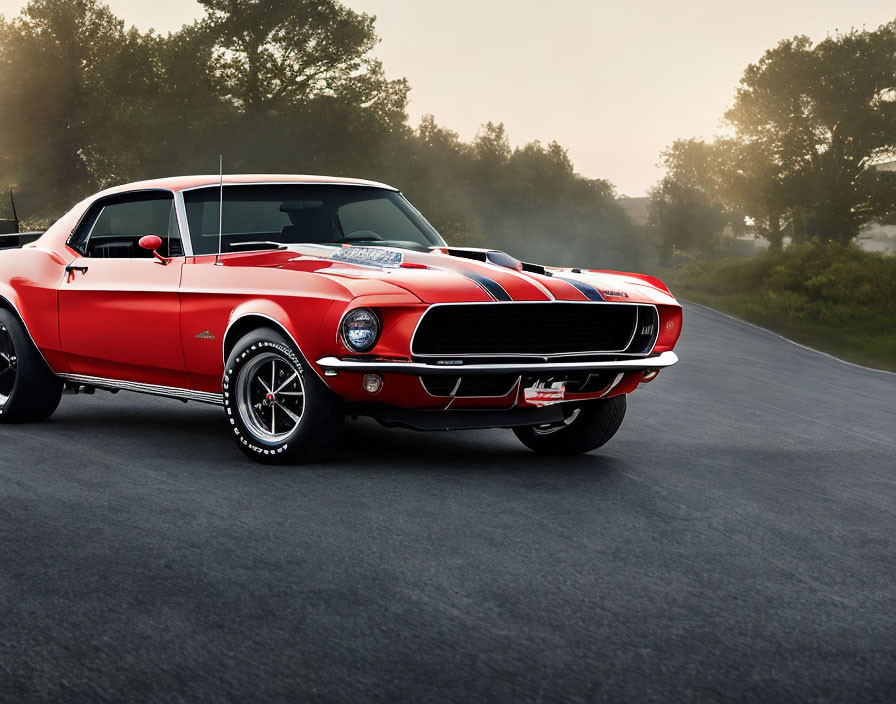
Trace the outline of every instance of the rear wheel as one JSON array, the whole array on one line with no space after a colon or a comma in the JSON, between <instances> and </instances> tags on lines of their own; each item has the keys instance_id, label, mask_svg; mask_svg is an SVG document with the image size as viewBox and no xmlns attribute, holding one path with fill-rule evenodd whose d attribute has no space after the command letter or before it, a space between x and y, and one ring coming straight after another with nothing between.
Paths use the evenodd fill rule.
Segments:
<instances>
[{"instance_id":1,"label":"rear wheel","mask_svg":"<svg viewBox=\"0 0 896 704\"><path fill-rule=\"evenodd\" d=\"M269 464L296 464L315 460L327 452L338 438L344 419L342 400L327 387L280 333L270 329L260 329L247 335L237 342L228 360L223 381L225 408L230 426L239 447L250 459Z\"/></svg>"},{"instance_id":2,"label":"rear wheel","mask_svg":"<svg viewBox=\"0 0 896 704\"><path fill-rule=\"evenodd\" d=\"M586 453L603 445L613 437L621 425L626 409L626 395L620 395L610 399L590 401L577 406L571 406L564 408L565 419L557 424L521 427L512 429L522 443L535 452L558 455L568 455Z\"/></svg>"},{"instance_id":3,"label":"rear wheel","mask_svg":"<svg viewBox=\"0 0 896 704\"><path fill-rule=\"evenodd\" d=\"M48 418L57 408L61 398L63 383L48 367L16 315L6 309L0 309L0 422L10 423L39 421Z\"/></svg>"}]
</instances>

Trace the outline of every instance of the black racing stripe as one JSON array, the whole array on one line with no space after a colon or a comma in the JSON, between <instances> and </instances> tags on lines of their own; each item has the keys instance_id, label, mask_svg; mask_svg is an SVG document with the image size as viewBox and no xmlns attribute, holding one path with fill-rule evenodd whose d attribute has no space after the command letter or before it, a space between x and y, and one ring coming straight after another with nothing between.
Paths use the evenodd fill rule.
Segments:
<instances>
[{"instance_id":1,"label":"black racing stripe","mask_svg":"<svg viewBox=\"0 0 896 704\"><path fill-rule=\"evenodd\" d=\"M465 271L461 274L476 283L493 297L496 301L510 301L513 299L500 284L492 279L474 272Z\"/></svg>"},{"instance_id":2,"label":"black racing stripe","mask_svg":"<svg viewBox=\"0 0 896 704\"><path fill-rule=\"evenodd\" d=\"M553 278L566 282L575 287L590 300L595 301L606 301L602 294L594 287L584 282L555 275L554 273Z\"/></svg>"}]
</instances>

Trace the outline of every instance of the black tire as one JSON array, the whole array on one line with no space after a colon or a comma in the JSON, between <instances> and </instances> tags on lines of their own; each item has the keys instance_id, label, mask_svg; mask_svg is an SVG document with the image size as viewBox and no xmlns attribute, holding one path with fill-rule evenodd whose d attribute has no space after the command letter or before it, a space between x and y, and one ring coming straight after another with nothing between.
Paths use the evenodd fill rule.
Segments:
<instances>
[{"instance_id":1,"label":"black tire","mask_svg":"<svg viewBox=\"0 0 896 704\"><path fill-rule=\"evenodd\" d=\"M236 343L226 365L223 380L223 395L229 426L241 451L255 461L267 464L302 464L318 459L331 449L339 437L344 421L343 400L329 389L282 334L272 329L262 328L247 334ZM278 384L285 384L280 390L268 386L261 377L267 375L271 369ZM289 382L295 373L299 378Z\"/></svg>"},{"instance_id":2,"label":"black tire","mask_svg":"<svg viewBox=\"0 0 896 704\"><path fill-rule=\"evenodd\" d=\"M566 409L567 419L562 426L528 426L512 429L520 441L530 449L538 453L558 455L569 455L586 453L603 445L613 437L619 428L625 415L626 407L626 395L620 395L609 399L585 402L578 406L572 406Z\"/></svg>"},{"instance_id":3,"label":"black tire","mask_svg":"<svg viewBox=\"0 0 896 704\"><path fill-rule=\"evenodd\" d=\"M49 368L17 316L6 308L0 308L0 423L19 423L41 421L51 416L58 406L62 395L63 383Z\"/></svg>"}]
</instances>

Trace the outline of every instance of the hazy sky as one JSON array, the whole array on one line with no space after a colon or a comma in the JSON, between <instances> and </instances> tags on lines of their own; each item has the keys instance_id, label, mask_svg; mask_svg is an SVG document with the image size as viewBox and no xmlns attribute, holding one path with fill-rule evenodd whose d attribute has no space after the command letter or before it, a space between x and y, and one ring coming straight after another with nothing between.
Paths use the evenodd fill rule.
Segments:
<instances>
[{"instance_id":1,"label":"hazy sky","mask_svg":"<svg viewBox=\"0 0 896 704\"><path fill-rule=\"evenodd\" d=\"M403 0L344 0L350 7L376 15L381 42L376 52L391 77L407 76L412 87L410 113L414 125L422 114L433 113L439 122L470 139L484 121L503 121L514 144L555 139L567 147L579 173L611 180L623 194L641 195L659 178L658 153L676 138L690 136L711 137L720 131L720 121L745 67L782 38L804 33L818 40L834 30L865 26L873 28L896 17L896 4L883 0L759 0L747 3L721 0ZM201 15L199 5L192 0L108 0L112 9L129 23L166 32ZM13 17L25 3L20 0L0 0L0 13Z\"/></svg>"}]
</instances>

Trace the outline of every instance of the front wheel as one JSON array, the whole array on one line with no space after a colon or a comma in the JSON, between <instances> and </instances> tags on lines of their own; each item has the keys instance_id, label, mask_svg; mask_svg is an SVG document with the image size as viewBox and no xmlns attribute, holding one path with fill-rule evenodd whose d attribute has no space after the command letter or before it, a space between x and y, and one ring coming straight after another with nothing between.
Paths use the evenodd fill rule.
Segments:
<instances>
[{"instance_id":1,"label":"front wheel","mask_svg":"<svg viewBox=\"0 0 896 704\"><path fill-rule=\"evenodd\" d=\"M223 396L229 424L240 449L253 460L268 464L296 464L316 460L334 445L344 422L343 401L328 388L281 334L271 329L260 329L247 335L237 342L227 362L223 380Z\"/></svg>"},{"instance_id":2,"label":"front wheel","mask_svg":"<svg viewBox=\"0 0 896 704\"><path fill-rule=\"evenodd\" d=\"M564 408L565 420L556 424L514 428L513 431L523 444L533 451L544 454L567 455L586 453L603 445L613 437L621 425L626 409L626 395L620 395L609 399L584 402L580 405Z\"/></svg>"}]
</instances>

